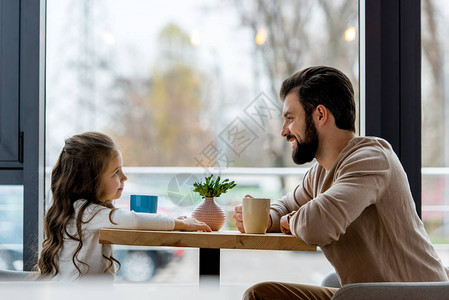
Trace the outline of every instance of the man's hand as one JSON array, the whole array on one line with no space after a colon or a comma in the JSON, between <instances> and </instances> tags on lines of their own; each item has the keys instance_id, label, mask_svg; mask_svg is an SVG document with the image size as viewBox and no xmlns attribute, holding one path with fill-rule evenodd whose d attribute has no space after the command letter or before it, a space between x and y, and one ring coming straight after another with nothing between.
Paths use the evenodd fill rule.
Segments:
<instances>
[{"instance_id":1,"label":"man's hand","mask_svg":"<svg viewBox=\"0 0 449 300\"><path fill-rule=\"evenodd\" d=\"M233 217L235 220L237 229L242 233L245 233L243 222L242 204L238 204L240 205L235 206L234 210L235 210ZM244 196L246 197L244 198L254 198L250 195L248 194Z\"/></svg>"},{"instance_id":2,"label":"man's hand","mask_svg":"<svg viewBox=\"0 0 449 300\"><path fill-rule=\"evenodd\" d=\"M234 210L235 210L233 217L235 220L236 225L238 230L243 233L245 232L243 222L242 205L243 204L238 204L240 205L235 206Z\"/></svg>"},{"instance_id":3,"label":"man's hand","mask_svg":"<svg viewBox=\"0 0 449 300\"><path fill-rule=\"evenodd\" d=\"M291 233L288 220L289 220L289 214L282 216L280 220L280 225L281 231L285 234L291 234Z\"/></svg>"},{"instance_id":4,"label":"man's hand","mask_svg":"<svg viewBox=\"0 0 449 300\"><path fill-rule=\"evenodd\" d=\"M242 233L245 233L243 222L242 204L238 204L240 205L235 206L234 210L235 210L233 217L235 220L237 229ZM270 216L268 220L267 229L268 229L271 227L272 223L271 217ZM254 198L250 195L245 195L245 198Z\"/></svg>"}]
</instances>

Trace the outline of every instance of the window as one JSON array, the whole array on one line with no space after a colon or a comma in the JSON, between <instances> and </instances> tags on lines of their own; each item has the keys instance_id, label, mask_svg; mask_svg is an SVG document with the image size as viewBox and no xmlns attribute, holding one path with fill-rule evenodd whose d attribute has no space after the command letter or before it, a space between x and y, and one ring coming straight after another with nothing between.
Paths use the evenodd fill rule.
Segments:
<instances>
[{"instance_id":1,"label":"window","mask_svg":"<svg viewBox=\"0 0 449 300\"><path fill-rule=\"evenodd\" d=\"M238 186L217 201L227 210L228 221L224 229L235 229L231 217L234 205L246 194L271 197L274 201L296 186L306 169L294 165L291 160L290 147L279 135L282 118L278 92L283 79L296 71L311 65L326 64L339 68L349 76L358 92L358 4L356 0L324 1L190 1L172 0L167 2L126 0L106 1L47 1L47 174L55 163L66 137L85 131L96 130L110 134L121 147L128 177L125 192L116 205L128 210L129 194L134 193L158 194L160 211L174 216L189 215L199 198L191 195L191 184L208 173L221 174L237 182ZM191 249L150 249L117 247L119 259L139 266L147 264L150 271L138 278L121 275L126 280L151 280L155 282L197 282L197 276L189 276L198 270L198 250ZM310 268L318 271L300 282L318 283L332 268L321 253L310 254L281 252L222 251L222 282L231 284L239 280L231 276L235 271L227 261L237 256L242 269L251 269L251 274L256 274L262 260L269 265L282 257L286 266L311 262ZM242 274L254 282L266 279Z\"/></svg>"},{"instance_id":2,"label":"window","mask_svg":"<svg viewBox=\"0 0 449 300\"><path fill-rule=\"evenodd\" d=\"M23 266L22 253L23 255L23 186L18 186L0 185L0 224L2 229L0 232L0 269L7 270L22 270Z\"/></svg>"},{"instance_id":3,"label":"window","mask_svg":"<svg viewBox=\"0 0 449 300\"><path fill-rule=\"evenodd\" d=\"M449 132L449 95L448 91L449 69L449 46L446 37L449 32L449 24L447 20L449 13L449 5L445 1L435 0L423 0L421 4L422 28L422 151L422 217L429 235L445 265L449 265L449 254L448 250L449 242Z\"/></svg>"}]
</instances>

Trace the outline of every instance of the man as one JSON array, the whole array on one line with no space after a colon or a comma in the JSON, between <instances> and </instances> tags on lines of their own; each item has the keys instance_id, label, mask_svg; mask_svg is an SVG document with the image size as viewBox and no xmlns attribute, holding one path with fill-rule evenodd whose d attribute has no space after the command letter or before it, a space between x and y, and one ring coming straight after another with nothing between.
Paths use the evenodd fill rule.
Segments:
<instances>
[{"instance_id":1,"label":"man","mask_svg":"<svg viewBox=\"0 0 449 300\"><path fill-rule=\"evenodd\" d=\"M342 285L364 282L399 282L448 281L448 276L425 231L423 224L416 213L406 174L398 158L388 142L380 138L355 136L355 108L353 88L348 78L341 71L328 67L319 66L309 68L292 75L283 82L280 94L283 105L284 123L280 134L292 144L292 158L295 163L302 164L317 159L315 163L306 174L299 186L271 206L268 231L290 233L309 244L319 246L326 257L334 267ZM268 282L255 285L246 291L244 299L330 299L338 289L305 285ZM236 226L244 233L241 205L235 207Z\"/></svg>"}]
</instances>

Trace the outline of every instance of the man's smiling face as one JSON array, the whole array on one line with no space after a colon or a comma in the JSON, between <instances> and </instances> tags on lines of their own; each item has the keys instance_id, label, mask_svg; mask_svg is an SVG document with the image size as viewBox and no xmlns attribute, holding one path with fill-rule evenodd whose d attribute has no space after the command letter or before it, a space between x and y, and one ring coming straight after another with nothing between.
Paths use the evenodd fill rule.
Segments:
<instances>
[{"instance_id":1,"label":"man's smiling face","mask_svg":"<svg viewBox=\"0 0 449 300\"><path fill-rule=\"evenodd\" d=\"M316 128L311 115L307 116L305 111L299 100L297 93L297 89L295 89L287 95L284 102L283 109L284 124L282 125L281 135L287 139L292 145L292 159L297 164L303 164L312 161L316 154L318 147L318 136Z\"/></svg>"}]
</instances>

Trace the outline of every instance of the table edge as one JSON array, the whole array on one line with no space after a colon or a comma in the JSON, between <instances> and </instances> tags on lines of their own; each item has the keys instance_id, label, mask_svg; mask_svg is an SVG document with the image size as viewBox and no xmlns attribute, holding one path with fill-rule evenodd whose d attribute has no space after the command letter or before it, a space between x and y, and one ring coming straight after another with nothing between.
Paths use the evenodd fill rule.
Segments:
<instances>
[{"instance_id":1,"label":"table edge","mask_svg":"<svg viewBox=\"0 0 449 300\"><path fill-rule=\"evenodd\" d=\"M99 231L99 242L102 244L111 244L149 246L183 247L192 248L224 249L261 250L279 250L302 251L317 251L317 247L306 243L291 235L287 235L282 233L253 234L241 233L237 231L218 231L208 233L202 232L168 231L143 230L111 228L101 228ZM146 235L155 235L156 238L163 237L167 242L161 242L157 239L143 243L135 240L138 238ZM204 239L199 239L192 243L186 243L178 238L180 234L186 238L203 237L206 235L208 242L205 242ZM265 239L265 243L259 244L255 247L253 242L258 242L257 239L262 237ZM116 235L125 234L128 240L117 239ZM271 245L276 245L276 247L267 245L266 240L271 240ZM209 242L221 245L219 246L209 245ZM129 238L134 236L134 240Z\"/></svg>"}]
</instances>

